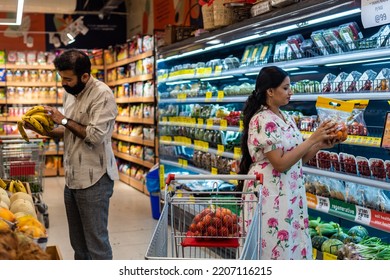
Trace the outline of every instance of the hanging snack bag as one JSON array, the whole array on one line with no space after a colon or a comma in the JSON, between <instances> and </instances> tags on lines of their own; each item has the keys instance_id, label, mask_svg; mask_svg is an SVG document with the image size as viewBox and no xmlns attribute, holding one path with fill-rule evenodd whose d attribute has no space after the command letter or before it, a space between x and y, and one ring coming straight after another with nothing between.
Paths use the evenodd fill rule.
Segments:
<instances>
[{"instance_id":1,"label":"hanging snack bag","mask_svg":"<svg viewBox=\"0 0 390 280\"><path fill-rule=\"evenodd\" d=\"M353 103L335 99L319 96L316 103L317 115L321 124L322 122L330 119L338 124L337 130L335 136L338 140L342 141L346 140L348 136L347 127L347 122L351 115L354 106Z\"/></svg>"},{"instance_id":2,"label":"hanging snack bag","mask_svg":"<svg viewBox=\"0 0 390 280\"><path fill-rule=\"evenodd\" d=\"M354 104L354 108L353 108L351 117L349 118L347 122L348 134L351 135L357 135L364 136L368 135L367 128L364 118L364 114L365 110L368 106L369 100L350 100L346 102L349 102Z\"/></svg>"}]
</instances>

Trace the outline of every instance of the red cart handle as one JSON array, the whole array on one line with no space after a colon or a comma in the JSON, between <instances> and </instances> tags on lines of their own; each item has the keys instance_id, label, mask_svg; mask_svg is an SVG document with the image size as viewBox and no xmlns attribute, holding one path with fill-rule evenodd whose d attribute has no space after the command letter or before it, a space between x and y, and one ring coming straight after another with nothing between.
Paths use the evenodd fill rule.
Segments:
<instances>
[{"instance_id":1,"label":"red cart handle","mask_svg":"<svg viewBox=\"0 0 390 280\"><path fill-rule=\"evenodd\" d=\"M254 180L259 181L262 185L263 181L263 174L249 175L211 175L179 175L170 173L167 177L166 182L167 186L171 181L178 180L208 180L206 179L213 180L222 180L226 181L231 180Z\"/></svg>"}]
</instances>

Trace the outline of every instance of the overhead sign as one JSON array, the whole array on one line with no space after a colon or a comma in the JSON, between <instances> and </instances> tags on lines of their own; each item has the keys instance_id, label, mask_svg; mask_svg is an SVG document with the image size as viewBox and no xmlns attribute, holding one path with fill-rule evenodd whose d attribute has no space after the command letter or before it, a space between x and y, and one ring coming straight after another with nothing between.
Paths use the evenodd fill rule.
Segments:
<instances>
[{"instance_id":1,"label":"overhead sign","mask_svg":"<svg viewBox=\"0 0 390 280\"><path fill-rule=\"evenodd\" d=\"M361 15L362 21L364 28L375 27L373 26L378 26L390 23L390 0L361 0Z\"/></svg>"}]
</instances>

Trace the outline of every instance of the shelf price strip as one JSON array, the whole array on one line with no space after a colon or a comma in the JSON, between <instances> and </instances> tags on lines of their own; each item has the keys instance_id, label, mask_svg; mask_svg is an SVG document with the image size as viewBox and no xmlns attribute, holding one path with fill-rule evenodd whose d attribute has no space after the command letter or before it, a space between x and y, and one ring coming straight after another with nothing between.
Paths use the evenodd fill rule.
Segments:
<instances>
[{"instance_id":1,"label":"shelf price strip","mask_svg":"<svg viewBox=\"0 0 390 280\"><path fill-rule=\"evenodd\" d=\"M363 207L358 205L350 204L336 199L317 196L310 193L306 193L307 197L308 206L313 209L316 209L323 212L339 216L348 220L357 222L361 224L367 225L385 231L390 232L390 214Z\"/></svg>"}]
</instances>

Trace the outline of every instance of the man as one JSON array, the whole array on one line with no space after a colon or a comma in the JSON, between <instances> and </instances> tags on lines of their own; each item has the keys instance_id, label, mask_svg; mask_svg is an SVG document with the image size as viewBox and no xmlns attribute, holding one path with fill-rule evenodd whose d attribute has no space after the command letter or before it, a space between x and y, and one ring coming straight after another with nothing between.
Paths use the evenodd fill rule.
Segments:
<instances>
[{"instance_id":1,"label":"man","mask_svg":"<svg viewBox=\"0 0 390 280\"><path fill-rule=\"evenodd\" d=\"M118 174L116 162L112 149L111 138L114 127L115 119L118 113L113 93L107 85L91 76L91 64L89 58L84 52L75 49L71 49L64 52L54 60L55 67L62 80L62 85L66 92L63 98L64 115L55 107L45 106L45 111L58 126L47 134L50 138L64 138L64 156L65 182L64 197L71 245L74 250L74 258L77 260L81 259L112 260L112 250L107 229L108 223L109 201L113 192L114 180L118 180ZM29 125L25 124L26 128L35 130Z\"/></svg>"}]
</instances>

